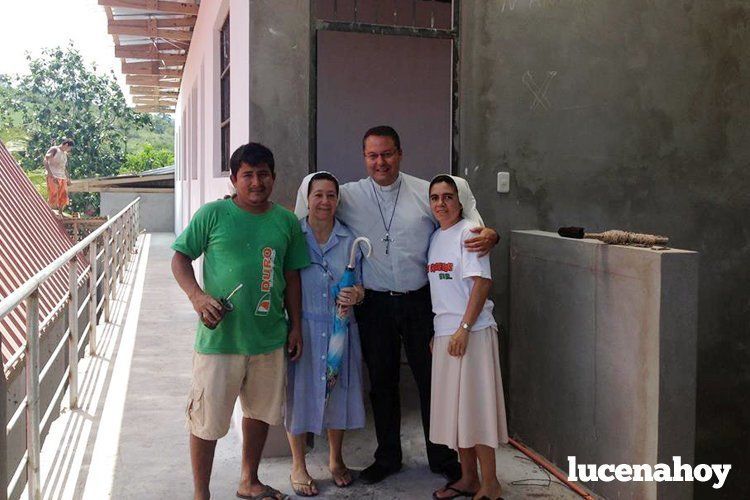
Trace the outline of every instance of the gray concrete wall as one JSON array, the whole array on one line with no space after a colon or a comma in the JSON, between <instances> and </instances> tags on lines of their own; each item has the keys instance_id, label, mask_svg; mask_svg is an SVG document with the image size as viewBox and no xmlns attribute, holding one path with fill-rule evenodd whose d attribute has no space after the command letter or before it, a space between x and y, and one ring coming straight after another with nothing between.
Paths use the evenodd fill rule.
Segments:
<instances>
[{"instance_id":1,"label":"gray concrete wall","mask_svg":"<svg viewBox=\"0 0 750 500\"><path fill-rule=\"evenodd\" d=\"M293 209L297 189L301 178L309 172L308 140L309 132L310 2L305 0L259 0L250 3L250 43L249 47L250 73L250 106L249 111L250 133L247 141L258 141L272 149L275 158L277 179L272 199Z\"/></svg>"},{"instance_id":2,"label":"gray concrete wall","mask_svg":"<svg viewBox=\"0 0 750 500\"><path fill-rule=\"evenodd\" d=\"M606 245L597 241L562 239L554 233L535 231L514 231L511 238L511 304L509 341L510 413L514 434L567 471L567 456L576 456L579 464L654 464L678 455L687 463L693 459L695 400L695 356L697 281L697 253L674 250L661 252L648 249ZM585 485L608 498L657 499L656 482L614 483L590 483ZM664 484L657 498L680 500L691 496L693 483Z\"/></svg>"},{"instance_id":3,"label":"gray concrete wall","mask_svg":"<svg viewBox=\"0 0 750 500\"><path fill-rule=\"evenodd\" d=\"M690 1L613 0L525 1L462 2L460 171L470 179L486 222L499 230L505 240L494 253L496 317L507 327L509 304L508 269L508 235L510 228L555 230L562 225L581 225L596 231L617 228L669 235L673 245L701 252L699 270L696 461L700 463L734 463L725 488L719 491L696 484L697 498L739 498L750 489L750 466L746 452L750 422L750 379L747 284L750 279L750 233L747 216L750 211L750 78L750 5L742 0ZM496 171L511 172L511 193L502 196L495 191Z\"/></svg>"},{"instance_id":4,"label":"gray concrete wall","mask_svg":"<svg viewBox=\"0 0 750 500\"><path fill-rule=\"evenodd\" d=\"M8 478L7 471L7 455L6 434L4 427L7 423L6 404L6 380L4 370L0 370L0 423L3 423L3 430L0 434L0 500L5 500L7 497L7 482Z\"/></svg>"},{"instance_id":5,"label":"gray concrete wall","mask_svg":"<svg viewBox=\"0 0 750 500\"><path fill-rule=\"evenodd\" d=\"M174 193L126 193L104 192L101 194L100 215L113 217L135 199L140 196L140 220L141 228L149 232L174 232L175 210Z\"/></svg>"}]
</instances>

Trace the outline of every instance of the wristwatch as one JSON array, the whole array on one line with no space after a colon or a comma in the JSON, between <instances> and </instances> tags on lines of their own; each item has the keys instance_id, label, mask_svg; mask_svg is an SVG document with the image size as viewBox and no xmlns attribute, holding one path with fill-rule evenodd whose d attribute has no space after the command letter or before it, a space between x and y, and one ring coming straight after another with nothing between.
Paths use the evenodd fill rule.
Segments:
<instances>
[{"instance_id":1,"label":"wristwatch","mask_svg":"<svg viewBox=\"0 0 750 500\"><path fill-rule=\"evenodd\" d=\"M472 331L471 330L471 325L465 322L461 324L461 328L462 328L468 332Z\"/></svg>"}]
</instances>

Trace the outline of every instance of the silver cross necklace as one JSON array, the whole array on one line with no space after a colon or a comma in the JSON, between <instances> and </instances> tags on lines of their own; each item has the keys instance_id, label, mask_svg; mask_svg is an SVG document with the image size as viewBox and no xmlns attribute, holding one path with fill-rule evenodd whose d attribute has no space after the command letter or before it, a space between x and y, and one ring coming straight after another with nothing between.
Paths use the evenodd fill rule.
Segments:
<instances>
[{"instance_id":1,"label":"silver cross necklace","mask_svg":"<svg viewBox=\"0 0 750 500\"><path fill-rule=\"evenodd\" d=\"M380 240L386 243L386 255L390 254L389 253L390 243L394 241L390 236L390 231L395 213L401 186L401 180L398 186L395 200L393 209L389 220L387 224L386 223L379 197L375 188L374 182L373 182L371 177L370 180L374 195L375 196L381 218L385 231L385 236Z\"/></svg>"}]
</instances>

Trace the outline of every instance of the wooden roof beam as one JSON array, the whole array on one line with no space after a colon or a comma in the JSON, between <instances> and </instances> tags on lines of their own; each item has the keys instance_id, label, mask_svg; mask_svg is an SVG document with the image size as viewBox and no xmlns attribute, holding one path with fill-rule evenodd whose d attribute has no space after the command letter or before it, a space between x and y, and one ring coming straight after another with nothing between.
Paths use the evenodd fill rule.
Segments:
<instances>
[{"instance_id":1,"label":"wooden roof beam","mask_svg":"<svg viewBox=\"0 0 750 500\"><path fill-rule=\"evenodd\" d=\"M175 106L177 102L177 97L163 97L155 96L137 95L132 96L134 103L142 105L156 105L158 104L168 106Z\"/></svg>"},{"instance_id":2,"label":"wooden roof beam","mask_svg":"<svg viewBox=\"0 0 750 500\"><path fill-rule=\"evenodd\" d=\"M115 56L119 58L145 59L150 60L162 61L166 66L183 65L187 59L187 55L172 54L156 51L147 51L124 49L119 49L115 48Z\"/></svg>"},{"instance_id":3,"label":"wooden roof beam","mask_svg":"<svg viewBox=\"0 0 750 500\"><path fill-rule=\"evenodd\" d=\"M108 33L112 35L123 35L140 36L154 38L162 38L168 40L176 40L189 41L192 37L192 32L187 30L179 29L165 29L154 27L149 27L143 28L139 27L117 26L110 26L108 28Z\"/></svg>"},{"instance_id":4,"label":"wooden roof beam","mask_svg":"<svg viewBox=\"0 0 750 500\"><path fill-rule=\"evenodd\" d=\"M160 50L152 46L151 47L145 46L142 48L135 48L118 46L120 47L115 47L115 56L119 58L125 57L126 58L145 58L152 59L157 58L161 55L168 55L173 56L178 55L185 56L184 51L181 55L172 51Z\"/></svg>"},{"instance_id":5,"label":"wooden roof beam","mask_svg":"<svg viewBox=\"0 0 750 500\"><path fill-rule=\"evenodd\" d=\"M156 113L174 113L176 109L168 107L143 106L135 106L135 112Z\"/></svg>"},{"instance_id":6,"label":"wooden roof beam","mask_svg":"<svg viewBox=\"0 0 750 500\"><path fill-rule=\"evenodd\" d=\"M99 5L107 7L117 7L138 10L144 10L150 12L170 13L181 14L196 16L198 13L199 6L194 3L159 0L98 0Z\"/></svg>"},{"instance_id":7,"label":"wooden roof beam","mask_svg":"<svg viewBox=\"0 0 750 500\"><path fill-rule=\"evenodd\" d=\"M160 42L141 43L133 44L116 44L114 48L135 49L140 49L147 50L155 47L159 50L170 50L177 51L175 50L188 51L190 44L187 42L179 42L181 41L169 42L162 41Z\"/></svg>"},{"instance_id":8,"label":"wooden roof beam","mask_svg":"<svg viewBox=\"0 0 750 500\"><path fill-rule=\"evenodd\" d=\"M182 69L171 69L162 66L159 61L153 61L149 62L141 62L131 63L121 62L122 74L145 75L157 75L164 76L181 77L182 73Z\"/></svg>"},{"instance_id":9,"label":"wooden roof beam","mask_svg":"<svg viewBox=\"0 0 750 500\"><path fill-rule=\"evenodd\" d=\"M152 101L157 100L162 100L166 103L173 104L177 101L178 97L177 94L173 95L169 95L149 94L141 93L139 94L131 94L134 100L138 99L139 100L148 100Z\"/></svg>"},{"instance_id":10,"label":"wooden roof beam","mask_svg":"<svg viewBox=\"0 0 750 500\"><path fill-rule=\"evenodd\" d=\"M163 80L159 75L126 75L126 85L136 85L152 87L167 88L179 88L182 82L176 81Z\"/></svg>"},{"instance_id":11,"label":"wooden roof beam","mask_svg":"<svg viewBox=\"0 0 750 500\"><path fill-rule=\"evenodd\" d=\"M176 96L179 92L177 89L161 89L157 87L141 86L130 86L131 93L144 94L152 95L150 94L163 95L170 95L172 94Z\"/></svg>"},{"instance_id":12,"label":"wooden roof beam","mask_svg":"<svg viewBox=\"0 0 750 500\"><path fill-rule=\"evenodd\" d=\"M165 109L174 110L176 106L176 103L151 102L150 102L134 102L136 111L142 108L159 109Z\"/></svg>"},{"instance_id":13,"label":"wooden roof beam","mask_svg":"<svg viewBox=\"0 0 750 500\"><path fill-rule=\"evenodd\" d=\"M163 95L135 94L131 94L134 100L136 99L144 101L146 100L153 101L157 101L161 100L168 104L173 104L177 101L178 97L176 94L171 96L167 95Z\"/></svg>"},{"instance_id":14,"label":"wooden roof beam","mask_svg":"<svg viewBox=\"0 0 750 500\"><path fill-rule=\"evenodd\" d=\"M191 28L195 25L196 19L194 16L180 16L182 17L162 18L153 17L146 19L130 19L126 18L120 19L114 19L108 22L108 26L139 28L148 28L152 26L159 28L164 28L187 27Z\"/></svg>"}]
</instances>

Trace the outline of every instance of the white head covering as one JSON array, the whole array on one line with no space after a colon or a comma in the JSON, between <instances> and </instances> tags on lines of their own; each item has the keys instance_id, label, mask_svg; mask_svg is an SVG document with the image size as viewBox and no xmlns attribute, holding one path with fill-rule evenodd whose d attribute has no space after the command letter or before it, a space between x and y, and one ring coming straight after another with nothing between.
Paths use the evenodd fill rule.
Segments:
<instances>
[{"instance_id":1,"label":"white head covering","mask_svg":"<svg viewBox=\"0 0 750 500\"><path fill-rule=\"evenodd\" d=\"M309 174L304 177L299 187L295 207L295 214L299 219L306 217L308 214L308 191L310 182L315 175L322 173L328 174L335 178L336 178L331 172L325 171L318 171Z\"/></svg>"},{"instance_id":2,"label":"white head covering","mask_svg":"<svg viewBox=\"0 0 750 500\"><path fill-rule=\"evenodd\" d=\"M463 209L462 213L464 218L470 220L480 226L484 226L483 221L476 207L476 200L467 181L463 178L447 174L441 174L452 178L456 185L458 192L459 201L461 204Z\"/></svg>"}]
</instances>

